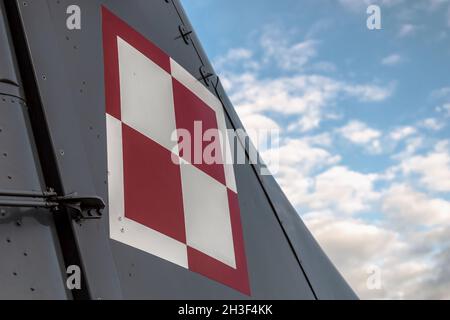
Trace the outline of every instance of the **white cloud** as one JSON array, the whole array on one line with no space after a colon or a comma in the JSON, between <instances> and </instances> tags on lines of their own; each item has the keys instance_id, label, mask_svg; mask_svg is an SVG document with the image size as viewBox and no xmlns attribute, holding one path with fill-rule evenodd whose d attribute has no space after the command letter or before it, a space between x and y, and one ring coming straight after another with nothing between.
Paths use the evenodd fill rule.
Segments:
<instances>
[{"instance_id":1,"label":"white cloud","mask_svg":"<svg viewBox=\"0 0 450 320\"><path fill-rule=\"evenodd\" d=\"M401 232L401 228L394 229L374 223L350 217L343 217L338 214L328 211L308 212L303 217L305 222L331 259L356 291L359 296L364 299L445 299L450 297L448 289L450 285L450 279L448 265L450 261L450 250L448 238L449 227L439 227L428 230L409 233ZM367 279L371 275L368 271L374 265L380 272L381 290L369 290L367 286Z\"/></svg>"},{"instance_id":2,"label":"white cloud","mask_svg":"<svg viewBox=\"0 0 450 320\"><path fill-rule=\"evenodd\" d=\"M326 61L322 61L320 62L314 63L311 67L311 69L315 71L330 72L335 72L337 69L336 65L330 62Z\"/></svg>"},{"instance_id":3,"label":"white cloud","mask_svg":"<svg viewBox=\"0 0 450 320\"><path fill-rule=\"evenodd\" d=\"M413 25L414 24L410 24L406 23L408 24L403 24L400 28L399 33L398 31L398 36L401 37L405 37L413 35L416 31L417 30L417 26Z\"/></svg>"},{"instance_id":4,"label":"white cloud","mask_svg":"<svg viewBox=\"0 0 450 320\"><path fill-rule=\"evenodd\" d=\"M450 96L450 87L443 87L438 89L437 89L432 92L431 95L432 98L437 99L445 98Z\"/></svg>"},{"instance_id":5,"label":"white cloud","mask_svg":"<svg viewBox=\"0 0 450 320\"><path fill-rule=\"evenodd\" d=\"M393 159L400 160L409 158L415 154L424 144L424 140L423 138L419 136L420 137L415 137L407 139L405 149L401 152L392 156Z\"/></svg>"},{"instance_id":6,"label":"white cloud","mask_svg":"<svg viewBox=\"0 0 450 320\"><path fill-rule=\"evenodd\" d=\"M237 48L229 50L227 54L220 59L223 61L234 61L245 60L251 58L253 54L252 53L250 50L243 48Z\"/></svg>"},{"instance_id":7,"label":"white cloud","mask_svg":"<svg viewBox=\"0 0 450 320\"><path fill-rule=\"evenodd\" d=\"M383 212L388 215L394 220L404 223L404 226L425 226L450 224L450 202L437 198L429 198L426 194L415 191L410 186L402 184L392 185L386 192L383 198L382 205Z\"/></svg>"},{"instance_id":8,"label":"white cloud","mask_svg":"<svg viewBox=\"0 0 450 320\"><path fill-rule=\"evenodd\" d=\"M273 27L266 29L260 39L260 43L265 56L266 62L271 61L276 62L281 69L288 71L301 71L306 64L313 58L316 56L318 42L312 39L308 39L302 42L290 43L287 38L282 34L285 32Z\"/></svg>"},{"instance_id":9,"label":"white cloud","mask_svg":"<svg viewBox=\"0 0 450 320\"><path fill-rule=\"evenodd\" d=\"M332 260L339 265L352 265L359 264L364 273L363 266L368 263L375 253L382 253L395 240L396 236L394 232L386 230L378 226L363 221L363 220L351 217L341 217L328 211L313 211L303 215L305 222L320 242L331 255Z\"/></svg>"},{"instance_id":10,"label":"white cloud","mask_svg":"<svg viewBox=\"0 0 450 320\"><path fill-rule=\"evenodd\" d=\"M237 109L240 119L244 125L246 131L254 145L258 150L263 151L268 147L272 147L272 145L268 145L268 143L274 144L279 142L277 141L268 141L270 135L277 138L271 134L276 132L278 138L281 129L277 122L263 114L258 113L246 112L241 112Z\"/></svg>"},{"instance_id":11,"label":"white cloud","mask_svg":"<svg viewBox=\"0 0 450 320\"><path fill-rule=\"evenodd\" d=\"M303 200L303 204L314 210L321 210L329 208L333 208L339 212L346 214L354 214L368 209L373 201L378 199L379 195L374 189L374 183L377 178L375 174L364 174L350 170L346 167L336 166L316 176L310 192Z\"/></svg>"},{"instance_id":12,"label":"white cloud","mask_svg":"<svg viewBox=\"0 0 450 320\"><path fill-rule=\"evenodd\" d=\"M305 202L305 197L309 192L308 190L312 187L313 181L312 176L318 171L335 164L341 160L340 156L331 154L324 149L313 145L314 143L323 142L323 137L312 136L299 139L289 139L283 142L279 148L272 149L262 152L262 157L270 166L273 164L277 165L276 168L270 168L272 172L277 172L276 175L277 180L294 206L298 206Z\"/></svg>"},{"instance_id":13,"label":"white cloud","mask_svg":"<svg viewBox=\"0 0 450 320\"><path fill-rule=\"evenodd\" d=\"M399 141L411 136L417 133L417 131L414 127L410 126L405 126L396 129L390 133L390 138L395 141Z\"/></svg>"},{"instance_id":14,"label":"white cloud","mask_svg":"<svg viewBox=\"0 0 450 320\"><path fill-rule=\"evenodd\" d=\"M248 130L256 131L263 130L280 130L280 126L272 119L262 114L254 113L239 113L240 118L243 123L245 124L245 128Z\"/></svg>"},{"instance_id":15,"label":"white cloud","mask_svg":"<svg viewBox=\"0 0 450 320\"><path fill-rule=\"evenodd\" d=\"M356 85L334 80L333 78L316 75L299 75L287 76L269 79L259 78L258 74L249 72L243 74L229 73L224 72L223 77L223 82L230 95L231 99L241 112L260 112L269 111L287 115L298 115L297 128L304 132L318 127L323 119L328 116L324 112L324 108L330 109L334 106L336 99L354 98L362 102L377 102L388 98L393 92L392 86L384 88L374 85Z\"/></svg>"},{"instance_id":16,"label":"white cloud","mask_svg":"<svg viewBox=\"0 0 450 320\"><path fill-rule=\"evenodd\" d=\"M450 103L447 103L443 105L436 108L436 111L440 113L443 113L445 117L450 117Z\"/></svg>"},{"instance_id":17,"label":"white cloud","mask_svg":"<svg viewBox=\"0 0 450 320\"><path fill-rule=\"evenodd\" d=\"M403 2L403 0L339 0L339 3L344 6L344 7L353 11L359 11L367 8L369 5L374 4L382 6L389 7L396 5L397 5Z\"/></svg>"},{"instance_id":18,"label":"white cloud","mask_svg":"<svg viewBox=\"0 0 450 320\"><path fill-rule=\"evenodd\" d=\"M295 117L289 129L305 132L319 127L322 121L334 116L332 110L338 99L354 99L360 102L378 102L386 100L393 94L395 87L393 83L382 85L366 83L351 83L326 76L303 73L305 69L314 70L321 66L327 68L331 67L328 63L311 61L317 54L318 41L310 39L298 42L293 42L280 30L275 27L271 29L265 29L259 43L261 53L257 55L252 51L242 48L232 49L223 56L216 59L216 66L219 70L223 84L240 113L260 113L268 111ZM281 76L268 78L261 75L266 67L271 67L278 66L278 71L285 74Z\"/></svg>"},{"instance_id":19,"label":"white cloud","mask_svg":"<svg viewBox=\"0 0 450 320\"><path fill-rule=\"evenodd\" d=\"M288 139L277 149L269 150L263 153L263 159L269 159L275 157L279 154L281 156L280 163L280 171L282 174L289 169L294 169L306 175L311 173L314 170L338 163L341 159L339 156L333 155L324 149L312 145L309 140L311 138L308 137L300 139ZM290 178L288 175L286 178Z\"/></svg>"},{"instance_id":20,"label":"white cloud","mask_svg":"<svg viewBox=\"0 0 450 320\"><path fill-rule=\"evenodd\" d=\"M385 87L373 85L348 85L350 84L343 85L343 91L348 93L350 95L356 97L361 101L366 102L376 102L385 100L390 97L393 93L395 85L392 83Z\"/></svg>"},{"instance_id":21,"label":"white cloud","mask_svg":"<svg viewBox=\"0 0 450 320\"><path fill-rule=\"evenodd\" d=\"M324 146L328 147L331 146L333 140L330 133L326 132L322 133L317 135L304 137L303 140L307 141L309 144L313 145Z\"/></svg>"},{"instance_id":22,"label":"white cloud","mask_svg":"<svg viewBox=\"0 0 450 320\"><path fill-rule=\"evenodd\" d=\"M402 172L407 175L414 174L419 175L421 184L433 191L443 192L450 191L450 160L449 145L448 141L442 141L437 144L434 150L425 156L419 155L404 159L400 165Z\"/></svg>"},{"instance_id":23,"label":"white cloud","mask_svg":"<svg viewBox=\"0 0 450 320\"><path fill-rule=\"evenodd\" d=\"M364 123L359 121L355 120L351 121L345 126L337 131L346 139L350 141L355 144L363 146L370 152L375 153L379 153L382 151L380 139L382 135L380 131L373 129L369 127Z\"/></svg>"},{"instance_id":24,"label":"white cloud","mask_svg":"<svg viewBox=\"0 0 450 320\"><path fill-rule=\"evenodd\" d=\"M359 121L351 121L344 127L340 129L340 133L347 139L354 143L359 144L365 144L379 138L381 136L381 132L368 127L366 124Z\"/></svg>"},{"instance_id":25,"label":"white cloud","mask_svg":"<svg viewBox=\"0 0 450 320\"><path fill-rule=\"evenodd\" d=\"M392 66L397 65L403 61L403 59L401 55L397 54L392 54L382 59L381 63L384 65L388 66Z\"/></svg>"},{"instance_id":26,"label":"white cloud","mask_svg":"<svg viewBox=\"0 0 450 320\"><path fill-rule=\"evenodd\" d=\"M244 48L234 48L229 50L226 54L217 58L214 63L217 69L222 70L233 69L236 67L242 67L247 70L257 70L260 66L254 58L252 51Z\"/></svg>"},{"instance_id":27,"label":"white cloud","mask_svg":"<svg viewBox=\"0 0 450 320\"><path fill-rule=\"evenodd\" d=\"M445 127L445 123L435 118L427 118L420 123L421 126L427 129L435 131L438 131Z\"/></svg>"},{"instance_id":28,"label":"white cloud","mask_svg":"<svg viewBox=\"0 0 450 320\"><path fill-rule=\"evenodd\" d=\"M393 299L406 298L410 296L415 296L415 291L419 288L424 288L422 278L427 275L431 268L420 259L415 258L410 251L409 243L402 239L398 232L356 218L344 218L329 212L312 212L304 216L305 221L326 252L355 290L362 299L378 299L382 298ZM372 267L376 267L380 273L381 286L380 290L370 290L367 285Z\"/></svg>"}]
</instances>

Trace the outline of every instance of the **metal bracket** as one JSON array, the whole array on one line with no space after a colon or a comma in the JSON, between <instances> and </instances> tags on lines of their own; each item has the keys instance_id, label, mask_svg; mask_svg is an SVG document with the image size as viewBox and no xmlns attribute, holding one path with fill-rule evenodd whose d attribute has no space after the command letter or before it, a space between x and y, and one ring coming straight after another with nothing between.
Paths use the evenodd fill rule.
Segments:
<instances>
[{"instance_id":1,"label":"metal bracket","mask_svg":"<svg viewBox=\"0 0 450 320\"><path fill-rule=\"evenodd\" d=\"M181 35L181 39L182 37L184 41L188 46L190 41L190 34L194 33L193 32L193 31L186 29L187 28L183 25L180 25L179 28L178 28Z\"/></svg>"},{"instance_id":2,"label":"metal bracket","mask_svg":"<svg viewBox=\"0 0 450 320\"><path fill-rule=\"evenodd\" d=\"M100 219L102 216L102 211L105 207L104 201L99 197L80 197L75 193L65 196L58 196L51 188L46 192L24 191L18 191L0 190L0 206L9 207L42 208L47 208L56 210L60 207L68 208L73 210L72 218L77 221L84 220Z\"/></svg>"},{"instance_id":3,"label":"metal bracket","mask_svg":"<svg viewBox=\"0 0 450 320\"><path fill-rule=\"evenodd\" d=\"M100 219L102 216L102 211L105 207L104 201L99 197L79 197L75 195L71 195L62 197L57 197L50 200L56 202L60 206L66 207L74 210L73 218L77 221L83 220L87 220Z\"/></svg>"},{"instance_id":4,"label":"metal bracket","mask_svg":"<svg viewBox=\"0 0 450 320\"><path fill-rule=\"evenodd\" d=\"M204 81L205 85L209 87L211 83L210 82L210 78L214 76L214 74L206 70L205 66L201 66L200 69L200 71L201 79L199 79Z\"/></svg>"}]
</instances>

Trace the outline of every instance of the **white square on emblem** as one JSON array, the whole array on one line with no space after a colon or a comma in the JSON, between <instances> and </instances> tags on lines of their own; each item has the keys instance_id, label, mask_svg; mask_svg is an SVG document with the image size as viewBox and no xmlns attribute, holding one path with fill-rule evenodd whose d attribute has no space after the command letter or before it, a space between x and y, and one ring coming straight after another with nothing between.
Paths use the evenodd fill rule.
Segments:
<instances>
[{"instance_id":1,"label":"white square on emblem","mask_svg":"<svg viewBox=\"0 0 450 320\"><path fill-rule=\"evenodd\" d=\"M227 188L205 173L190 164L181 164L181 169L183 196L183 200L185 215L187 245L215 259L224 263L233 268L236 268L234 248L227 192Z\"/></svg>"},{"instance_id":2,"label":"white square on emblem","mask_svg":"<svg viewBox=\"0 0 450 320\"><path fill-rule=\"evenodd\" d=\"M120 81L121 113L122 121L134 129L138 131L174 153L177 153L177 141L172 141L171 138L176 129L175 115L173 97L172 80L172 76L139 51L120 38L118 36L119 65Z\"/></svg>"}]
</instances>

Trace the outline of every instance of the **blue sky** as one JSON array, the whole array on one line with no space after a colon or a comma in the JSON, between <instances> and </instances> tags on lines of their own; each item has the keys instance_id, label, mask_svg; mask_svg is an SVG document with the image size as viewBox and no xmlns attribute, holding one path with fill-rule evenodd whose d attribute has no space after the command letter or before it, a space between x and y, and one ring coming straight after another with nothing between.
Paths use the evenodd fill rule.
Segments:
<instances>
[{"instance_id":1,"label":"blue sky","mask_svg":"<svg viewBox=\"0 0 450 320\"><path fill-rule=\"evenodd\" d=\"M181 0L206 51L211 59L247 129L279 129L281 133L280 146L261 152L268 163L277 152L283 155L275 176L309 227L336 265L362 298L450 298L450 195L450 0L320 0L245 1ZM366 26L366 9L371 2L381 7L382 30L368 30ZM372 290L367 285L367 280L374 270L380 275L382 287Z\"/></svg>"}]
</instances>

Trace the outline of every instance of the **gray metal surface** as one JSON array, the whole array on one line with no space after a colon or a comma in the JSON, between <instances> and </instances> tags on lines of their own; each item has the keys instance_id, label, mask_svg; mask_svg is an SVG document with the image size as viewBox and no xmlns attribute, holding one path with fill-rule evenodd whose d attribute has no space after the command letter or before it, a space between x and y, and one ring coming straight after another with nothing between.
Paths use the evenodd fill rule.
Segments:
<instances>
[{"instance_id":1,"label":"gray metal surface","mask_svg":"<svg viewBox=\"0 0 450 320\"><path fill-rule=\"evenodd\" d=\"M0 299L66 299L68 295L65 290L63 276L64 272L58 240L55 234L55 228L51 212L47 210L12 208L0 207L0 271ZM38 160L35 157L35 152L24 106L21 100L0 94L0 189L15 191L40 191L42 185Z\"/></svg>"},{"instance_id":2,"label":"gray metal surface","mask_svg":"<svg viewBox=\"0 0 450 320\"><path fill-rule=\"evenodd\" d=\"M48 157L55 160L54 181L61 185L61 193L68 194L75 192L84 196L98 196L107 200L107 174L105 112L101 15L101 4L105 6L166 52L197 78L201 78L200 68L204 66L209 73L213 70L195 34L187 44L180 37L179 26L183 25L188 31L192 28L178 1L152 0L109 0L58 0L34 1L16 1L31 62L33 80L36 84L37 100L30 108L41 108L49 136L50 152ZM238 165L235 169L252 296L247 297L232 289L153 256L109 239L108 221L107 216L100 220L71 224L71 229L82 264L90 298L125 298L246 299L276 299L355 298L354 294L336 270L307 230L273 178L259 176L252 165ZM39 221L46 226L42 242L49 241L49 266L54 272L54 278L49 280L53 288L61 278L61 270L53 270L61 259L57 253L58 241L54 236L50 215L42 214ZM35 181L22 184L27 190L43 186L31 140L21 145L32 149L20 150L18 162L33 173L25 176ZM66 27L66 8L74 3L82 8L82 30L69 31ZM241 123L220 85L217 90L229 117L228 127L241 128ZM23 106L17 105L16 114L8 116L26 124L26 114ZM11 62L0 62L6 65L5 77L14 78L14 67L10 71ZM33 290L34 295L46 298L49 291ZM30 129L23 128L22 134L25 141ZM13 183L8 177L4 188L11 187ZM60 288L54 292L57 297L64 297ZM0 161L1 174L7 165ZM212 93L217 92L211 83L208 88ZM30 222L30 226L37 229L38 222ZM14 288L13 282L7 282L9 287ZM8 228L14 227L8 219ZM0 42L2 36L0 20ZM8 120L5 125L14 124ZM0 152L2 144L0 131ZM25 241L28 233L23 233Z\"/></svg>"},{"instance_id":3,"label":"gray metal surface","mask_svg":"<svg viewBox=\"0 0 450 320\"><path fill-rule=\"evenodd\" d=\"M0 207L0 299L66 299L72 295L65 288L65 271L52 214L49 210L30 208L16 208ZM42 192L43 186L43 179L28 115L28 111L23 99L20 77L19 77L4 8L1 1L0 6L0 190L12 193L19 192L25 193ZM1 197L1 201L22 201L13 197Z\"/></svg>"},{"instance_id":4,"label":"gray metal surface","mask_svg":"<svg viewBox=\"0 0 450 320\"><path fill-rule=\"evenodd\" d=\"M16 63L14 58L14 54L12 50L11 43L11 39L4 8L3 5L3 1L0 4L0 93L5 95L9 95L18 97L22 97L22 93L19 85L20 81L19 77L17 73Z\"/></svg>"},{"instance_id":5,"label":"gray metal surface","mask_svg":"<svg viewBox=\"0 0 450 320\"><path fill-rule=\"evenodd\" d=\"M0 164L1 168L0 175L0 189L18 190L41 191L42 184L39 172L38 163L32 141L30 129L27 118L26 108L23 102L16 98L10 96L0 95Z\"/></svg>"},{"instance_id":6,"label":"gray metal surface","mask_svg":"<svg viewBox=\"0 0 450 320\"><path fill-rule=\"evenodd\" d=\"M65 274L64 265L61 259L60 250L51 213L47 210L12 208L0 208L0 254L2 258L0 262L0 299L67 299L72 296L65 288Z\"/></svg>"},{"instance_id":7,"label":"gray metal surface","mask_svg":"<svg viewBox=\"0 0 450 320\"><path fill-rule=\"evenodd\" d=\"M100 196L106 199L106 151L104 121L104 103L102 82L101 51L101 27L100 12L91 1L84 1L84 28L78 39L71 39L72 34L66 28L66 7L74 2L57 1L48 1L46 6L41 1L31 2L17 1L26 36L39 93L48 127L53 150L56 157L56 167L62 187L62 192L66 195L76 192L80 196ZM86 223L73 223L73 228L82 260L83 267L91 298L98 299L116 299L122 297L110 249L106 218L101 221L90 221ZM84 39L89 39L89 46L83 44ZM87 58L81 52L91 52ZM91 92L91 95L83 95L84 92ZM70 47L64 45L69 41Z\"/></svg>"}]
</instances>

